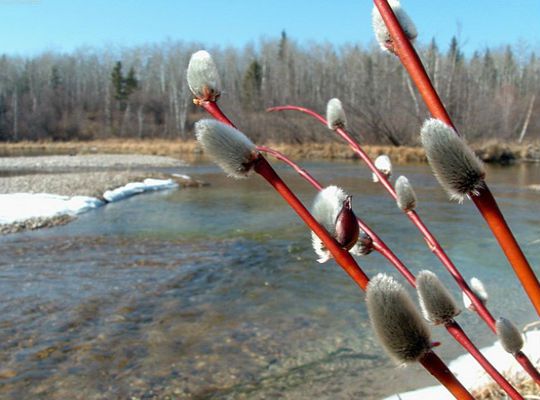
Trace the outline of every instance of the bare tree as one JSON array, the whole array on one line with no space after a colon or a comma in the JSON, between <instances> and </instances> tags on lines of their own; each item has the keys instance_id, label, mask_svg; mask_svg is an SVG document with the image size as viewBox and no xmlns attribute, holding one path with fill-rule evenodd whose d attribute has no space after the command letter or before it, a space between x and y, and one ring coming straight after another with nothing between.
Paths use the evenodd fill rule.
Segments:
<instances>
[{"instance_id":1,"label":"bare tree","mask_svg":"<svg viewBox=\"0 0 540 400\"><path fill-rule=\"evenodd\" d=\"M81 49L69 54L46 52L32 57L0 56L0 140L18 140L47 139L58 140L102 138L117 135L139 137L171 137L189 139L192 123L204 114L192 104L184 74L191 54L203 47L197 44L168 41L160 44L129 48ZM306 106L323 113L329 98L340 97L347 111L351 128L366 142L398 145L416 144L419 122L429 115L395 57L382 53L374 46L363 48L357 45L334 46L326 44L299 45L284 32L279 38L248 45L243 48L210 48L220 72L224 87L221 106L257 141L273 140L297 142L334 140L327 132L301 115L264 113L265 107L288 103ZM534 53L527 53L524 46L480 50L467 57L461 51L459 41L454 38L448 52L442 54L434 40L425 46L417 46L436 87L443 90L443 99L460 130L470 139L496 138L517 140L524 137L533 139L540 126L537 97L540 93L540 63ZM111 76L119 60L123 67L121 78L115 84ZM131 69L137 87L126 91Z\"/></svg>"}]
</instances>

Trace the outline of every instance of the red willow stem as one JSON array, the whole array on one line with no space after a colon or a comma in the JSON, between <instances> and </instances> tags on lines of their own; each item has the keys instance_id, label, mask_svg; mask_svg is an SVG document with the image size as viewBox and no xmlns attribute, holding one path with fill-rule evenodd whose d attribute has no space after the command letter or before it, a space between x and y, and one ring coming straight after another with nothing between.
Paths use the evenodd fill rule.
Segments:
<instances>
[{"instance_id":1,"label":"red willow stem","mask_svg":"<svg viewBox=\"0 0 540 400\"><path fill-rule=\"evenodd\" d=\"M521 351L520 351L514 355L515 358L522 367L533 379L536 383L540 385L540 373L532 363L528 357Z\"/></svg>"},{"instance_id":2,"label":"red willow stem","mask_svg":"<svg viewBox=\"0 0 540 400\"><path fill-rule=\"evenodd\" d=\"M514 270L515 273L529 297L539 315L540 315L540 284L536 276L506 222L492 194L487 187L480 189L478 197L474 195L470 196L473 201L491 229Z\"/></svg>"},{"instance_id":3,"label":"red willow stem","mask_svg":"<svg viewBox=\"0 0 540 400\"><path fill-rule=\"evenodd\" d=\"M209 100L198 100L198 99L194 102L202 107L210 114L216 119L226 124L236 128L235 126L222 111L218 105L217 102Z\"/></svg>"},{"instance_id":4,"label":"red willow stem","mask_svg":"<svg viewBox=\"0 0 540 400\"><path fill-rule=\"evenodd\" d=\"M406 213L409 218L422 234L429 248L439 259L454 278L461 289L469 298L480 316L487 324L493 332L496 332L495 325L495 320L483 303L477 297L471 289L459 271L445 253L441 246L415 211L412 210ZM357 142L343 128L339 128L334 131L346 141L355 153L366 163L369 168L378 178L380 183L394 199L398 199L394 188L385 175L378 170L371 159ZM268 108L267 112L280 111L297 111L302 112L311 116L318 120L321 124L327 126L327 120L319 114L307 108L298 106L287 105Z\"/></svg>"},{"instance_id":5,"label":"red willow stem","mask_svg":"<svg viewBox=\"0 0 540 400\"><path fill-rule=\"evenodd\" d=\"M495 319L486 306L476 295L472 290L460 272L450 259L436 239L424 223L418 214L414 211L410 211L406 213L409 218L422 234L428 246L445 267L465 294L467 295L474 307L474 309L490 329L496 334L496 323Z\"/></svg>"},{"instance_id":6,"label":"red willow stem","mask_svg":"<svg viewBox=\"0 0 540 400\"><path fill-rule=\"evenodd\" d=\"M471 341L457 322L453 320L446 323L445 326L448 331L476 360L482 367L511 398L515 400L523 400L523 398L516 390L494 367L483 355Z\"/></svg>"},{"instance_id":7,"label":"red willow stem","mask_svg":"<svg viewBox=\"0 0 540 400\"><path fill-rule=\"evenodd\" d=\"M375 166L371 159L363 150L357 142L342 128L339 128L334 131L347 142L352 149L368 166L379 179L380 182L387 190L396 201L397 195L393 187L388 180ZM267 108L266 112L283 111L297 111L305 113L318 120L323 125L327 126L327 120L321 115L310 109L304 107L291 105L286 105L284 106L278 106Z\"/></svg>"},{"instance_id":8,"label":"red willow stem","mask_svg":"<svg viewBox=\"0 0 540 400\"><path fill-rule=\"evenodd\" d=\"M298 215L321 240L325 246L331 253L336 261L361 288L366 291L369 280L349 252L341 248L325 229L317 222L311 214L277 174L262 155L256 160L254 170L267 180L293 209ZM225 115L214 101L199 101L199 104L209 113L217 119L224 123L234 127L234 125Z\"/></svg>"},{"instance_id":9,"label":"red willow stem","mask_svg":"<svg viewBox=\"0 0 540 400\"><path fill-rule=\"evenodd\" d=\"M374 249L380 253L392 264L396 267L396 268L413 287L416 287L415 278L413 274L410 271L375 232L359 218L357 219L360 228L370 236L373 242ZM319 191L323 189L323 186L310 174L281 152L266 146L257 146L257 150L267 153L290 166L297 172L316 189Z\"/></svg>"},{"instance_id":10,"label":"red willow stem","mask_svg":"<svg viewBox=\"0 0 540 400\"><path fill-rule=\"evenodd\" d=\"M332 254L336 261L363 290L366 291L369 279L361 269L349 252L341 248L339 245L330 235L314 218L311 214L277 174L264 157L261 154L255 163L254 170L267 180L294 210L298 215L308 226L322 241L326 247Z\"/></svg>"},{"instance_id":11,"label":"red willow stem","mask_svg":"<svg viewBox=\"0 0 540 400\"><path fill-rule=\"evenodd\" d=\"M523 400L523 398L513 387L495 368L482 354L465 333L456 321L452 321L445 324L445 327L458 343L460 343L477 361L480 365L511 398L515 400ZM410 271L393 253L380 238L365 225L361 219L357 219L361 228L372 237L373 242L375 249L391 262L406 279L412 287L416 287L415 277ZM286 156L278 151L265 146L258 146L257 149L267 153L284 162L296 171L319 191L322 189L322 185L312 176L308 172Z\"/></svg>"},{"instance_id":12,"label":"red willow stem","mask_svg":"<svg viewBox=\"0 0 540 400\"><path fill-rule=\"evenodd\" d=\"M488 187L484 181L484 186L477 196L470 196L485 220L507 258L535 309L540 316L540 284L529 263L523 253ZM387 0L373 0L381 15L393 40L396 54L414 82L432 116L455 128L437 92L433 86L418 55L408 39Z\"/></svg>"},{"instance_id":13,"label":"red willow stem","mask_svg":"<svg viewBox=\"0 0 540 400\"><path fill-rule=\"evenodd\" d=\"M387 1L385 0L373 0L384 21L393 40L394 50L411 78L418 89L425 103L432 114L436 118L455 129L454 125L431 82L426 72L418 55L414 49Z\"/></svg>"},{"instance_id":14,"label":"red willow stem","mask_svg":"<svg viewBox=\"0 0 540 400\"><path fill-rule=\"evenodd\" d=\"M369 279L358 266L353 258L347 251L342 249L328 233L325 229L321 227L276 173L264 157L260 156L256 162L254 167L255 171L265 178L291 206L304 221L320 238L339 264L365 292ZM469 400L475 400L472 396L436 354L430 351L423 356L419 361L422 365L426 369L435 377L458 399Z\"/></svg>"},{"instance_id":15,"label":"red willow stem","mask_svg":"<svg viewBox=\"0 0 540 400\"><path fill-rule=\"evenodd\" d=\"M360 287L362 290L366 291L369 279L361 269L349 252L341 248L333 238L328 233L313 217L294 194L282 180L263 156L259 155L254 165L254 170L269 182L284 199L296 212L299 216L320 239L331 253L336 261ZM473 398L466 389L451 372L440 358L434 353L430 351L418 361L451 392L458 399L468 400ZM219 120L229 125L234 127L234 124L223 114L216 102L199 103L208 112ZM288 164L292 166L293 162L289 160ZM309 175L305 170L303 176ZM284 155L283 160L288 159ZM312 183L317 183L314 179ZM365 231L369 234L369 230ZM399 260L394 256L395 260Z\"/></svg>"},{"instance_id":16,"label":"red willow stem","mask_svg":"<svg viewBox=\"0 0 540 400\"><path fill-rule=\"evenodd\" d=\"M438 258L454 279L463 292L467 295L474 307L474 309L491 330L496 334L495 319L484 304L470 288L463 276L444 251L442 247L431 233L418 214L413 209L406 214L423 236L429 248ZM394 188L385 176L376 168L374 164L358 143L342 128L338 128L336 131L350 146L353 150L368 166L371 170L378 177L380 182L394 199L398 199ZM298 106L287 105L268 108L268 112L289 110L303 112L315 118L324 125L327 126L327 121L324 117L310 109ZM522 353L522 357L519 358L515 355L516 360L521 364L526 372L538 383L540 383L540 375L528 358ZM527 362L522 359L526 358Z\"/></svg>"},{"instance_id":17,"label":"red willow stem","mask_svg":"<svg viewBox=\"0 0 540 400\"><path fill-rule=\"evenodd\" d=\"M360 220L359 221L360 227L371 237L373 242L374 248L390 262L403 276L412 287L416 289L416 278L412 273L382 240L366 225Z\"/></svg>"},{"instance_id":18,"label":"red willow stem","mask_svg":"<svg viewBox=\"0 0 540 400\"><path fill-rule=\"evenodd\" d=\"M323 189L323 186L304 169L299 166L283 154L278 151L266 146L257 146L257 150L267 153L271 155L277 159L285 163L291 167L301 176L319 191Z\"/></svg>"},{"instance_id":19,"label":"red willow stem","mask_svg":"<svg viewBox=\"0 0 540 400\"><path fill-rule=\"evenodd\" d=\"M433 352L429 350L418 362L426 369L440 382L445 386L456 399L461 400L474 400L474 398L467 390L457 379L440 358Z\"/></svg>"}]
</instances>

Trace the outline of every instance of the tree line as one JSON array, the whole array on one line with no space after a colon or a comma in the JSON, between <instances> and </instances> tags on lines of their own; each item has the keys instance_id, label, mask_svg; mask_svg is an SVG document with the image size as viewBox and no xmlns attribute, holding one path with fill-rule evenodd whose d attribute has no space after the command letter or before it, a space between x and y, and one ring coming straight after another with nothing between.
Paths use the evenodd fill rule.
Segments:
<instances>
[{"instance_id":1,"label":"tree line","mask_svg":"<svg viewBox=\"0 0 540 400\"><path fill-rule=\"evenodd\" d=\"M48 52L29 57L0 55L0 141L35 140L81 140L119 137L191 139L193 123L205 115L193 105L185 74L190 55L204 47L198 44L168 41L160 44L122 49L81 49L68 54ZM265 109L273 105L293 104L309 107L324 114L327 101L333 97L341 98L349 121L349 126L364 142L395 145L416 144L420 124L428 115L419 95L396 58L379 50L375 45L366 47L352 45L340 46L316 43L300 46L283 32L281 37L241 48L209 48L220 71L223 88L220 105L253 140L297 143L332 140L326 131L304 116L290 113L268 114ZM509 46L493 49L487 48L465 56L457 39L453 38L447 51L441 51L435 40L416 46L426 68L458 128L471 141L493 138L504 140L537 139L540 126L540 59L524 46Z\"/></svg>"}]
</instances>

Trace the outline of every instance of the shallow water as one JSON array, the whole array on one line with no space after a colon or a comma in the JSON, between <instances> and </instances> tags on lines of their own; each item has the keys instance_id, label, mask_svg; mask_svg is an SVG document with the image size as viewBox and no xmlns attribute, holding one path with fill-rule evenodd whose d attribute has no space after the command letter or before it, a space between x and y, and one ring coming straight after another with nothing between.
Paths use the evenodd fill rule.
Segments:
<instances>
[{"instance_id":1,"label":"shallow water","mask_svg":"<svg viewBox=\"0 0 540 400\"><path fill-rule=\"evenodd\" d=\"M211 183L210 187L141 195L85 214L66 226L2 237L0 259L0 398L85 399L163 398L224 399L344 399L353 398L372 399L433 383L420 367L396 368L380 350L369 328L363 296L335 263L316 264L307 230L266 183L256 176L242 181L227 180L214 166L199 165L186 173ZM467 278L476 276L483 280L491 296L489 304L495 315L505 315L521 325L534 319L534 312L472 203L450 204L425 166L398 166L398 173L408 175L420 198L419 212ZM394 250L414 272L428 268L438 273L457 297L457 289L413 228L384 193L355 162L331 163L312 162L303 164L322 182L338 183L354 195L354 209ZM540 268L540 193L526 189L527 184L540 183L540 166L534 164L490 169L488 181L532 265ZM464 312L458 319L479 345L491 344L493 337L474 315ZM433 328L434 339L444 342L436 351L448 360L462 353L442 328ZM383 270L396 275L381 256L373 254L358 260L369 276ZM314 190L286 169L279 171L308 205Z\"/></svg>"}]
</instances>

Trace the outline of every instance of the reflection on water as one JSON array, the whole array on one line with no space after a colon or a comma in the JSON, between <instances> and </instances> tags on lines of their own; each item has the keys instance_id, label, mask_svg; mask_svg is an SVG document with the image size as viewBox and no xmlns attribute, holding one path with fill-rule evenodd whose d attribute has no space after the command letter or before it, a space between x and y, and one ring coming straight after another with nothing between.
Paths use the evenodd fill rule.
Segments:
<instances>
[{"instance_id":1,"label":"reflection on water","mask_svg":"<svg viewBox=\"0 0 540 400\"><path fill-rule=\"evenodd\" d=\"M298 219L259 177L240 181L227 180L212 167L200 166L192 174L212 183L210 188L182 190L139 196L86 214L67 226L3 237L0 258L0 362L0 398L87 399L144 398L243 399L377 398L433 382L420 368L396 369L380 350L371 333L361 293L334 263L318 264L309 246L309 235ZM405 166L397 168L413 182L420 200L419 211L466 277L476 276L483 280L491 293L490 308L523 324L535 317L506 262L471 204L449 204L425 166ZM425 268L434 269L457 296L457 290L413 229L379 188L369 182L369 174L352 163L311 163L304 165L322 182L337 182L353 194L355 209L415 272ZM490 184L534 267L540 265L538 193L525 189L526 185L540 182L540 167L533 165L522 165L510 168L489 170ZM494 339L472 314L465 313L458 318L479 345L486 345ZM441 328L434 328L434 336L444 344L437 350L446 360L462 352ZM391 269L382 257L375 254L358 260L368 275ZM314 193L311 188L288 171L279 170L308 205Z\"/></svg>"}]
</instances>

